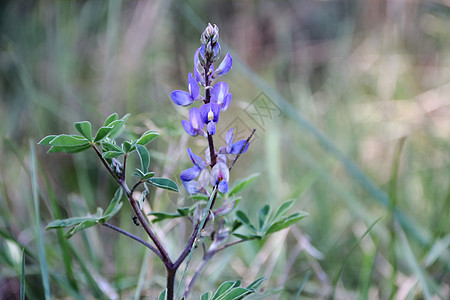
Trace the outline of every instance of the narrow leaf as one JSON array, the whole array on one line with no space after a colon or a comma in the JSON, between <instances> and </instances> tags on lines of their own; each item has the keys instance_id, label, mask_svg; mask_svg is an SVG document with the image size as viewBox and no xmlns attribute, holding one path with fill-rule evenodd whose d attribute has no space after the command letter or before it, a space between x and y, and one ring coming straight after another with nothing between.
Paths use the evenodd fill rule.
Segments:
<instances>
[{"instance_id":1,"label":"narrow leaf","mask_svg":"<svg viewBox=\"0 0 450 300\"><path fill-rule=\"evenodd\" d=\"M107 141L106 141L102 143L103 145L103 151L107 152L108 151L113 151L120 152L124 153L123 152L122 148L111 142Z\"/></svg>"},{"instance_id":2,"label":"narrow leaf","mask_svg":"<svg viewBox=\"0 0 450 300\"><path fill-rule=\"evenodd\" d=\"M52 146L60 146L67 147L76 146L80 146L88 144L89 142L87 139L80 136L62 134L62 135L57 136L50 142L48 143Z\"/></svg>"},{"instance_id":3,"label":"narrow leaf","mask_svg":"<svg viewBox=\"0 0 450 300\"><path fill-rule=\"evenodd\" d=\"M108 117L105 121L104 124L105 127L108 126L114 121L118 119L118 114L116 113L114 113L109 116Z\"/></svg>"},{"instance_id":4,"label":"narrow leaf","mask_svg":"<svg viewBox=\"0 0 450 300\"><path fill-rule=\"evenodd\" d=\"M260 175L256 173L251 175L247 178L242 180L237 181L237 182L234 187L232 187L228 193L229 196L232 196L236 194L251 184L251 183Z\"/></svg>"},{"instance_id":5,"label":"narrow leaf","mask_svg":"<svg viewBox=\"0 0 450 300\"><path fill-rule=\"evenodd\" d=\"M63 228L72 227L78 225L83 222L89 220L94 220L97 218L90 216L86 216L84 217L74 217L65 219L55 220L48 224L46 228L45 227L46 230L59 228Z\"/></svg>"},{"instance_id":6,"label":"narrow leaf","mask_svg":"<svg viewBox=\"0 0 450 300\"><path fill-rule=\"evenodd\" d=\"M136 147L141 163L141 170L145 173L147 172L150 164L150 156L148 151L146 147L138 144L137 143Z\"/></svg>"},{"instance_id":7,"label":"narrow leaf","mask_svg":"<svg viewBox=\"0 0 450 300\"><path fill-rule=\"evenodd\" d=\"M122 144L122 148L125 153L128 153L132 151L133 150L132 148L132 144L128 141L124 141Z\"/></svg>"},{"instance_id":8,"label":"narrow leaf","mask_svg":"<svg viewBox=\"0 0 450 300\"><path fill-rule=\"evenodd\" d=\"M270 206L269 205L265 205L258 213L258 220L259 230L262 230L266 223L271 210Z\"/></svg>"},{"instance_id":9,"label":"narrow leaf","mask_svg":"<svg viewBox=\"0 0 450 300\"><path fill-rule=\"evenodd\" d=\"M136 144L143 145L145 145L160 135L158 132L151 130L149 130L142 134L141 137L137 140Z\"/></svg>"},{"instance_id":10,"label":"narrow leaf","mask_svg":"<svg viewBox=\"0 0 450 300\"><path fill-rule=\"evenodd\" d=\"M117 137L122 132L124 128L125 122L124 120L115 120L109 125L113 127L108 135L109 138L113 139Z\"/></svg>"},{"instance_id":11,"label":"narrow leaf","mask_svg":"<svg viewBox=\"0 0 450 300\"><path fill-rule=\"evenodd\" d=\"M268 229L266 233L269 234L276 232L288 227L293 224L297 222L309 214L305 213L307 212L298 212L284 218L279 221L272 224Z\"/></svg>"},{"instance_id":12,"label":"narrow leaf","mask_svg":"<svg viewBox=\"0 0 450 300\"><path fill-rule=\"evenodd\" d=\"M92 218L94 219L87 220L74 227L72 227L67 233L66 231L65 237L68 238L72 237L73 235L79 231L83 230L96 225L98 220L97 218Z\"/></svg>"},{"instance_id":13,"label":"narrow leaf","mask_svg":"<svg viewBox=\"0 0 450 300\"><path fill-rule=\"evenodd\" d=\"M118 208L116 208L120 205L120 201L123 193L122 188L118 188L115 193L113 198L110 203L104 214L106 216L110 215L111 216L115 215L116 212L117 214Z\"/></svg>"},{"instance_id":14,"label":"narrow leaf","mask_svg":"<svg viewBox=\"0 0 450 300\"><path fill-rule=\"evenodd\" d=\"M200 298L200 300L209 300L212 294L212 292L206 292L202 294Z\"/></svg>"},{"instance_id":15,"label":"narrow leaf","mask_svg":"<svg viewBox=\"0 0 450 300\"><path fill-rule=\"evenodd\" d=\"M260 240L263 238L259 235L248 235L236 233L233 233L231 234L237 237L242 239L243 240Z\"/></svg>"},{"instance_id":16,"label":"narrow leaf","mask_svg":"<svg viewBox=\"0 0 450 300\"><path fill-rule=\"evenodd\" d=\"M166 295L167 289L165 290L159 295L158 300L165 300L167 299Z\"/></svg>"},{"instance_id":17,"label":"narrow leaf","mask_svg":"<svg viewBox=\"0 0 450 300\"><path fill-rule=\"evenodd\" d=\"M217 290L214 295L212 299L213 300L215 300L219 298L219 296L221 296L232 289L235 283L234 281L227 281L223 283L222 283Z\"/></svg>"},{"instance_id":18,"label":"narrow leaf","mask_svg":"<svg viewBox=\"0 0 450 300\"><path fill-rule=\"evenodd\" d=\"M251 224L251 222L248 217L243 211L239 210L236 213L237 218L249 229L253 232L256 233L257 231L255 227Z\"/></svg>"},{"instance_id":19,"label":"narrow leaf","mask_svg":"<svg viewBox=\"0 0 450 300\"><path fill-rule=\"evenodd\" d=\"M86 121L80 121L82 122L78 122L74 123L75 128L80 132L82 136L84 136L87 140L92 141L92 126L90 122Z\"/></svg>"},{"instance_id":20,"label":"narrow leaf","mask_svg":"<svg viewBox=\"0 0 450 300\"><path fill-rule=\"evenodd\" d=\"M106 151L108 152L104 152L102 155L104 158L109 159L115 158L120 156L124 154L123 152L111 151Z\"/></svg>"},{"instance_id":21,"label":"narrow leaf","mask_svg":"<svg viewBox=\"0 0 450 300\"><path fill-rule=\"evenodd\" d=\"M250 294L254 292L245 288L239 287L237 288L235 288L231 291L224 297L221 299L226 300L232 300L243 299L240 297L242 297Z\"/></svg>"},{"instance_id":22,"label":"narrow leaf","mask_svg":"<svg viewBox=\"0 0 450 300\"><path fill-rule=\"evenodd\" d=\"M56 137L58 136L56 135L50 135L45 137L37 144L48 146L52 145L49 143Z\"/></svg>"},{"instance_id":23,"label":"narrow leaf","mask_svg":"<svg viewBox=\"0 0 450 300\"><path fill-rule=\"evenodd\" d=\"M59 152L72 153L78 153L86 150L90 148L92 146L88 143L85 144L77 146L52 146L48 151L48 153L55 153Z\"/></svg>"},{"instance_id":24,"label":"narrow leaf","mask_svg":"<svg viewBox=\"0 0 450 300\"><path fill-rule=\"evenodd\" d=\"M276 221L288 211L294 204L295 200L290 200L285 202L284 202L277 211L271 219L271 223Z\"/></svg>"},{"instance_id":25,"label":"narrow leaf","mask_svg":"<svg viewBox=\"0 0 450 300\"><path fill-rule=\"evenodd\" d=\"M176 183L170 179L166 178L151 178L147 180L147 182L157 187L172 191L178 192L179 191L178 187Z\"/></svg>"},{"instance_id":26,"label":"narrow leaf","mask_svg":"<svg viewBox=\"0 0 450 300\"><path fill-rule=\"evenodd\" d=\"M113 128L112 126L102 126L104 127L100 127L95 136L94 141L95 143L100 142L105 138L106 138L109 133L110 133Z\"/></svg>"},{"instance_id":27,"label":"narrow leaf","mask_svg":"<svg viewBox=\"0 0 450 300\"><path fill-rule=\"evenodd\" d=\"M265 278L263 277L257 279L256 280L247 286L247 289L251 290L255 290L261 285L264 280L265 282Z\"/></svg>"}]
</instances>

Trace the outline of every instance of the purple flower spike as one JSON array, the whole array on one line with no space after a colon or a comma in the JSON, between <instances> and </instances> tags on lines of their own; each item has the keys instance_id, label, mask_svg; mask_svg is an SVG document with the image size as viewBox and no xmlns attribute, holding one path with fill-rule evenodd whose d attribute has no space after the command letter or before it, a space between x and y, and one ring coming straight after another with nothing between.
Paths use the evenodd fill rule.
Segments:
<instances>
[{"instance_id":1,"label":"purple flower spike","mask_svg":"<svg viewBox=\"0 0 450 300\"><path fill-rule=\"evenodd\" d=\"M204 104L200 109L201 117L203 122L207 124L207 130L210 135L214 135L216 130L216 125L215 125L218 121L219 120L220 108L218 104L212 103L207 103L209 104Z\"/></svg>"},{"instance_id":2,"label":"purple flower spike","mask_svg":"<svg viewBox=\"0 0 450 300\"><path fill-rule=\"evenodd\" d=\"M194 107L190 109L189 114L189 121L183 120L182 119L182 124L184 128L187 133L193 136L199 135L206 136L206 134L203 130L205 123L203 120L200 109L196 107Z\"/></svg>"},{"instance_id":3,"label":"purple flower spike","mask_svg":"<svg viewBox=\"0 0 450 300\"><path fill-rule=\"evenodd\" d=\"M231 101L232 96L229 92L229 88L226 82L219 82L213 86L211 93L211 102L219 105L222 111L225 111L228 107Z\"/></svg>"},{"instance_id":4,"label":"purple flower spike","mask_svg":"<svg viewBox=\"0 0 450 300\"><path fill-rule=\"evenodd\" d=\"M176 90L171 93L171 97L174 103L181 106L186 106L192 104L199 96L199 88L198 84L191 73L189 73L188 78L188 92L179 90Z\"/></svg>"},{"instance_id":5,"label":"purple flower spike","mask_svg":"<svg viewBox=\"0 0 450 300\"><path fill-rule=\"evenodd\" d=\"M183 182L183 184L188 192L188 193L193 194L198 193L201 189L205 187L205 181L204 177L209 175L208 171L205 169L206 165L203 159L199 156L192 152L191 147L187 151L192 162L195 165L185 170L180 174L180 178ZM195 179L200 175L198 183Z\"/></svg>"},{"instance_id":6,"label":"purple flower spike","mask_svg":"<svg viewBox=\"0 0 450 300\"><path fill-rule=\"evenodd\" d=\"M228 191L229 171L227 165L221 162L219 162L212 168L211 173L211 183L214 187L217 183L218 185L218 189L221 193L225 193Z\"/></svg>"},{"instance_id":7,"label":"purple flower spike","mask_svg":"<svg viewBox=\"0 0 450 300\"><path fill-rule=\"evenodd\" d=\"M248 148L249 144L246 145L246 140L242 140L238 141L235 143L233 143L233 128L232 128L227 132L226 137L226 143L227 141L226 152L228 154L232 154L236 155L240 153L241 152L241 154L246 152ZM244 146L245 145L245 148L241 151L241 150Z\"/></svg>"},{"instance_id":8,"label":"purple flower spike","mask_svg":"<svg viewBox=\"0 0 450 300\"><path fill-rule=\"evenodd\" d=\"M233 61L231 56L228 52L227 54L219 66L214 72L212 76L215 80L216 79L226 74L232 67L232 65Z\"/></svg>"}]
</instances>

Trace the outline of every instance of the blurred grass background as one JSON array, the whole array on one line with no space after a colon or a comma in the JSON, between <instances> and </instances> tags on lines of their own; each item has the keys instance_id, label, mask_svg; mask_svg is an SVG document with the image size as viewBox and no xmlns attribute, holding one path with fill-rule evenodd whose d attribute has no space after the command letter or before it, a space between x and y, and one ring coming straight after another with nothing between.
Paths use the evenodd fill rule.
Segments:
<instances>
[{"instance_id":1,"label":"blurred grass background","mask_svg":"<svg viewBox=\"0 0 450 300\"><path fill-rule=\"evenodd\" d=\"M245 284L261 276L268 278L262 287L283 289L269 299L294 299L303 283L302 299L446 299L450 297L449 253L450 235L450 99L450 7L448 1L115 1L0 1L0 187L0 299L18 299L20 283L21 248L25 248L27 299L43 299L44 293L39 262L38 231L31 179L33 174L29 140L36 142L48 134L75 132L72 125L75 121L90 120L96 128L112 112L131 113L128 129L130 134L152 129L160 131L163 136L151 144L152 168L157 174L178 180L179 173L189 165L185 149L190 146L199 151L206 146L198 139L187 138L180 125L180 120L187 117L188 110L174 106L170 99L171 90L186 88L188 72L192 72L194 51L199 45L199 35L208 21L219 26L223 53L230 52L234 59L233 69L225 78L233 95L231 107L221 118L221 132L238 116L249 128L257 127L257 138L232 173L232 181L256 172L261 174L239 204L253 216L265 203L277 207L284 199L297 198L296 207L309 213L299 224L259 242L243 244L218 255L209 266L195 293L214 289L220 281L242 278ZM164 286L165 277L162 265L138 245L104 228L92 228L66 241L56 231L42 232L52 298L87 298L154 299ZM106 207L116 188L92 153L48 155L44 147L36 146L37 178L41 227L56 218L94 213L97 206ZM266 95L281 112L260 126L244 112L258 95ZM167 241L174 257L181 249L179 241L190 233L190 226L176 220L158 227L161 235L173 230ZM185 199L172 193L152 193L148 204L155 210L171 211ZM115 223L135 233L141 232L131 222L131 209L125 204Z\"/></svg>"}]
</instances>

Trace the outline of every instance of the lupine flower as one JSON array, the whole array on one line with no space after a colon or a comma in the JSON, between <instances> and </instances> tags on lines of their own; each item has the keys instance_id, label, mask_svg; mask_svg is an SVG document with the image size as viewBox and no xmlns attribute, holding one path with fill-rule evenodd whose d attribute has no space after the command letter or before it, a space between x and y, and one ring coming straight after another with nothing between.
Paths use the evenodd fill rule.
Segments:
<instances>
[{"instance_id":1,"label":"lupine flower","mask_svg":"<svg viewBox=\"0 0 450 300\"><path fill-rule=\"evenodd\" d=\"M231 56L228 52L227 54L223 60L220 64L218 68L212 73L212 78L215 79L216 79L226 74L232 67L232 65L233 61Z\"/></svg>"},{"instance_id":2,"label":"lupine flower","mask_svg":"<svg viewBox=\"0 0 450 300\"><path fill-rule=\"evenodd\" d=\"M171 97L174 103L178 105L185 106L192 104L193 102L199 98L199 87L197 82L192 75L192 73L188 73L188 92L179 90L176 90L171 93Z\"/></svg>"},{"instance_id":3,"label":"lupine flower","mask_svg":"<svg viewBox=\"0 0 450 300\"><path fill-rule=\"evenodd\" d=\"M226 136L226 140L227 144L226 148L221 147L219 151L219 153L224 154L232 154L236 155L240 153L245 153L248 149L249 143L246 144L247 140L240 140L234 143L233 142L233 128L232 128L227 132ZM245 148L241 151L241 150L244 146L245 144Z\"/></svg>"},{"instance_id":4,"label":"lupine flower","mask_svg":"<svg viewBox=\"0 0 450 300\"><path fill-rule=\"evenodd\" d=\"M218 185L218 189L221 193L225 193L228 191L229 171L229 170L226 164L221 162L219 162L212 168L210 178L211 176L211 183L213 186Z\"/></svg>"},{"instance_id":5,"label":"lupine flower","mask_svg":"<svg viewBox=\"0 0 450 300\"><path fill-rule=\"evenodd\" d=\"M210 172L206 169L206 165L204 160L199 156L192 152L191 147L187 150L191 160L194 165L193 167L187 169L180 174L180 178L183 182L183 184L188 192L191 194L195 194L199 192L207 186L211 180ZM194 180L198 177L198 181Z\"/></svg>"},{"instance_id":6,"label":"lupine flower","mask_svg":"<svg viewBox=\"0 0 450 300\"><path fill-rule=\"evenodd\" d=\"M218 104L212 103L207 103L209 104L205 104L200 108L200 112L202 120L206 125L207 123L207 130L210 135L214 135L216 131L216 123L218 122L219 118L220 108Z\"/></svg>"},{"instance_id":7,"label":"lupine flower","mask_svg":"<svg viewBox=\"0 0 450 300\"><path fill-rule=\"evenodd\" d=\"M227 109L230 103L232 96L230 92L229 94L229 88L226 82L218 82L212 87L211 94L211 102L219 105L221 110L224 111Z\"/></svg>"},{"instance_id":8,"label":"lupine flower","mask_svg":"<svg viewBox=\"0 0 450 300\"><path fill-rule=\"evenodd\" d=\"M189 112L189 121L183 120L182 121L182 125L186 132L191 135L194 136L199 135L206 136L206 134L203 130L205 123L203 120L200 109L196 107L192 107Z\"/></svg>"}]
</instances>

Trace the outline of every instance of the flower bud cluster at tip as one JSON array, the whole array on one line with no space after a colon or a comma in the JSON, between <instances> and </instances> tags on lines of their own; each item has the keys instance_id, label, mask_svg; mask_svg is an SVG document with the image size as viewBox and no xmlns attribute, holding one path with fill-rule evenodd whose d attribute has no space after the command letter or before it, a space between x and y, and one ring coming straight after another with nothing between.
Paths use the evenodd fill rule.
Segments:
<instances>
[{"instance_id":1,"label":"flower bud cluster at tip","mask_svg":"<svg viewBox=\"0 0 450 300\"><path fill-rule=\"evenodd\" d=\"M174 103L181 106L188 106L201 101L200 107L192 107L189 112L189 119L181 122L184 129L190 136L202 136L211 138L216 132L216 124L218 123L221 111L226 111L230 104L232 97L227 83L221 81L211 85L213 80L217 79L226 74L232 67L233 61L231 55L227 53L223 60L215 70L214 63L220 59L219 29L217 25L209 24L201 35L200 40L202 44L196 51L194 55L194 72L188 74L188 84L187 91L176 90L171 93L171 98ZM227 154L235 154L244 153L248 147L248 143L244 140L233 143L233 129L230 129L226 136L227 145L214 152L215 162L211 162L211 149L207 148L204 160L189 148L188 154L194 166L182 172L180 178L189 194L207 193L206 188L210 183L213 187L217 185L220 192L224 193L228 192L229 170L226 161ZM200 95L200 85L205 86L205 96Z\"/></svg>"}]
</instances>

